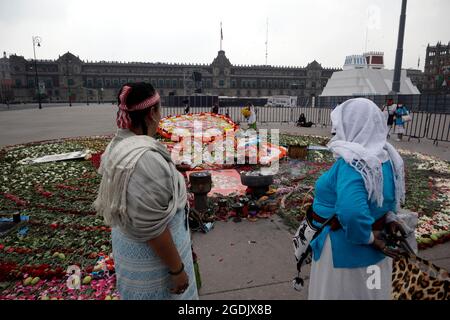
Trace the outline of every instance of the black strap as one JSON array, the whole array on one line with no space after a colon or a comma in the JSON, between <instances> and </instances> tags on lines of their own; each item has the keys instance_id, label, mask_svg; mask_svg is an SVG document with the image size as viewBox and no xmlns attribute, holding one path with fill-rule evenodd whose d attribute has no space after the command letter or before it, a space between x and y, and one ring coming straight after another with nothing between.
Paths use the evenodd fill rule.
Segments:
<instances>
[{"instance_id":1,"label":"black strap","mask_svg":"<svg viewBox=\"0 0 450 320\"><path fill-rule=\"evenodd\" d=\"M336 213L334 215L325 221L316 231L316 232L311 240L312 241L318 237L321 232L325 227L326 226L330 224L332 220L336 217ZM312 207L311 205L306 212L306 216L305 218L307 219L311 226L315 227L313 223L314 220L312 216L313 212ZM298 277L300 277L301 265L304 262L301 258L297 264ZM305 253L305 257L307 257L310 251L311 253L312 249L312 248L310 244L309 244L307 249Z\"/></svg>"}]
</instances>

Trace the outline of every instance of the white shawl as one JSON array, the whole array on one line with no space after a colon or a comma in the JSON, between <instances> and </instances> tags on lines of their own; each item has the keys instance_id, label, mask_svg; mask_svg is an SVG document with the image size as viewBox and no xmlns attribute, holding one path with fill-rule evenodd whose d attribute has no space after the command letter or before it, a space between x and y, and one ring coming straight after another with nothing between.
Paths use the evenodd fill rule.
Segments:
<instances>
[{"instance_id":1,"label":"white shawl","mask_svg":"<svg viewBox=\"0 0 450 320\"><path fill-rule=\"evenodd\" d=\"M342 158L362 175L368 195L369 199L376 201L378 206L381 207L383 202L383 182L382 163L386 161L390 160L394 172L395 186L395 195L398 210L400 208L400 204L404 202L405 196L404 166L402 158L391 144L387 142L387 125L383 113L372 101L363 98L349 99L335 108L331 114L331 118L333 126L333 130L336 134L331 140L328 146L337 158Z\"/></svg>"},{"instance_id":2,"label":"white shawl","mask_svg":"<svg viewBox=\"0 0 450 320\"><path fill-rule=\"evenodd\" d=\"M110 143L102 156L101 165L99 169L102 178L97 198L94 203L94 207L99 215L103 216L107 225L120 227L129 237L137 241L146 241L156 237L162 233L170 220L180 207L184 207L186 200L186 189L184 179L176 169L165 146L151 137L142 135L137 136L127 130L119 129L117 135ZM151 171L158 172L164 172L161 167L167 169L167 176L159 177L166 181L167 188L152 187L151 185L146 185L150 191L142 190L140 195L131 195L135 201L145 201L144 210L140 210L130 213L127 207L127 202L133 199L127 199L128 184L138 162L146 160L145 166ZM157 154L150 159L142 157L148 150ZM161 199L171 199L166 203L161 204ZM171 190L172 195L161 194ZM148 183L152 183L151 179L147 179ZM141 195L145 193L145 200Z\"/></svg>"}]
</instances>

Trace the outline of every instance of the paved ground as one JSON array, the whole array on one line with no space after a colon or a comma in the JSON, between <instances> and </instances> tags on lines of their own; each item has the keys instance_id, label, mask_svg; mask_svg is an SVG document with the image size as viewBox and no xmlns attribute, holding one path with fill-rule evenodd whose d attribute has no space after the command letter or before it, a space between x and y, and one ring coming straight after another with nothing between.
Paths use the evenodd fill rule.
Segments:
<instances>
[{"instance_id":1,"label":"paved ground","mask_svg":"<svg viewBox=\"0 0 450 320\"><path fill-rule=\"evenodd\" d=\"M207 234L197 233L193 235L194 247L198 254L203 283L200 293L202 299L306 299L307 290L299 293L291 289L291 281L295 273L295 263L292 252L291 235L293 230L288 230L279 218L275 216L271 219L261 220L255 223L244 221L242 223L224 222L217 223L214 229ZM110 105L80 105L69 107L30 109L0 112L0 147L13 144L64 137L84 136L110 134L115 131L115 109ZM396 142L391 140L395 146L437 156L450 161L450 143L440 143L437 147L428 141ZM421 252L420 255L432 261L436 264L450 270L450 242ZM285 124L272 124L261 127L270 128L278 128L282 132L317 135L329 135L329 128L299 128ZM307 268L304 274L309 274Z\"/></svg>"}]
</instances>

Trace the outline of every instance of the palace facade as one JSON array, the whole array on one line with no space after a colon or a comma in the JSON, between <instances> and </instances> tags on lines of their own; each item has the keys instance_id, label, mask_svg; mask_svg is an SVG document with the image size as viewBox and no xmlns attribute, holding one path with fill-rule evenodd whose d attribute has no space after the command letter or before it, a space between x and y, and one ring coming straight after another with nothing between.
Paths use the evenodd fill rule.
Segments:
<instances>
[{"instance_id":1,"label":"palace facade","mask_svg":"<svg viewBox=\"0 0 450 320\"><path fill-rule=\"evenodd\" d=\"M303 67L278 66L264 65L232 65L222 49L211 64L198 64L123 62L91 61L85 61L70 52L64 54L55 60L36 60L40 92L45 100L53 102L61 101L86 102L116 101L119 88L126 82L136 82L143 81L152 83L162 96L174 95L178 96L195 94L244 97L255 97L279 95L285 95L305 97L319 96L332 74L341 69L323 68L316 60ZM10 100L18 102L27 102L36 101L37 95L35 60L26 60L23 56L11 55L2 59L2 63L8 70L0 80L11 85Z\"/></svg>"}]
</instances>

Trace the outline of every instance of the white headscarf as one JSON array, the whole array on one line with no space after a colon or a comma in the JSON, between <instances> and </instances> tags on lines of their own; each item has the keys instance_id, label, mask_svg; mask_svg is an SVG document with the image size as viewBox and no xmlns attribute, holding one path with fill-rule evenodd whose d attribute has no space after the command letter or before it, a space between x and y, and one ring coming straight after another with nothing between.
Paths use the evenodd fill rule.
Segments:
<instances>
[{"instance_id":1,"label":"white headscarf","mask_svg":"<svg viewBox=\"0 0 450 320\"><path fill-rule=\"evenodd\" d=\"M382 163L386 161L390 160L394 172L395 188L395 196L398 210L400 208L400 204L404 202L405 196L404 166L402 158L391 144L387 142L387 134L388 130L384 115L378 107L371 100L360 98L347 100L332 111L331 116L333 130L336 134L331 140L328 146L333 153L338 158L343 158L345 162L349 164L362 175L368 195L369 200L376 201L378 206L381 207L383 203L383 182Z\"/></svg>"}]
</instances>

